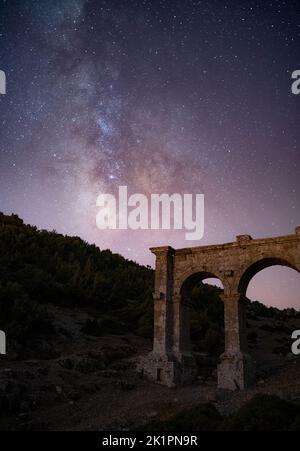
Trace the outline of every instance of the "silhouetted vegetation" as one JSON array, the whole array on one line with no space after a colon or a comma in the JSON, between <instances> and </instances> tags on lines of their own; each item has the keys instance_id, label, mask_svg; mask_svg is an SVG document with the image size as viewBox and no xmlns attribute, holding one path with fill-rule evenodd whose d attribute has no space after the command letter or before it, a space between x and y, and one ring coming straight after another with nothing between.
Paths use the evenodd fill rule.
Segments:
<instances>
[{"instance_id":1,"label":"silhouetted vegetation","mask_svg":"<svg viewBox=\"0 0 300 451\"><path fill-rule=\"evenodd\" d=\"M300 408L296 405L281 399L275 396L263 395L257 395L249 402L240 408L238 412L224 420L224 421L220 429L230 431L285 431L300 430L298 429L300 417Z\"/></svg>"},{"instance_id":2,"label":"silhouetted vegetation","mask_svg":"<svg viewBox=\"0 0 300 451\"><path fill-rule=\"evenodd\" d=\"M193 307L191 314L191 336L194 351L202 353L207 352L214 356L219 356L224 350L224 308L222 300L220 299L221 289L217 287L200 283L192 290L192 299L191 299Z\"/></svg>"},{"instance_id":3,"label":"silhouetted vegetation","mask_svg":"<svg viewBox=\"0 0 300 451\"><path fill-rule=\"evenodd\" d=\"M51 319L44 305L50 303L66 307L79 307L91 313L95 318L94 322L85 324L84 329L87 333L96 334L134 332L143 336L152 336L152 308L153 270L137 264L107 250L100 250L95 245L91 245L76 237L63 236L54 232L40 231L36 228L25 224L17 215L7 216L0 213L0 327L9 333L10 338L19 341L33 334L51 332Z\"/></svg>"},{"instance_id":4,"label":"silhouetted vegetation","mask_svg":"<svg viewBox=\"0 0 300 451\"><path fill-rule=\"evenodd\" d=\"M216 431L220 426L223 420L222 416L218 412L216 408L211 404L204 404L187 411L180 413L168 420L160 422L161 421L156 421L141 429L149 431L178 432L193 432Z\"/></svg>"},{"instance_id":5,"label":"silhouetted vegetation","mask_svg":"<svg viewBox=\"0 0 300 451\"><path fill-rule=\"evenodd\" d=\"M39 305L28 297L28 296L22 289L21 285L12 282L4 283L0 281L0 328L3 327L10 338L14 339L19 342L23 342L38 334L42 333L46 335L53 332L53 329L50 317L45 307Z\"/></svg>"},{"instance_id":6,"label":"silhouetted vegetation","mask_svg":"<svg viewBox=\"0 0 300 451\"><path fill-rule=\"evenodd\" d=\"M175 431L178 433L192 431L196 432L207 431L300 431L300 407L292 403L283 400L275 396L263 395L257 395L242 407L235 413L227 417L222 417L213 404L201 405L186 412L181 413L166 421L162 422L154 422L144 428L145 430L170 432Z\"/></svg>"}]
</instances>

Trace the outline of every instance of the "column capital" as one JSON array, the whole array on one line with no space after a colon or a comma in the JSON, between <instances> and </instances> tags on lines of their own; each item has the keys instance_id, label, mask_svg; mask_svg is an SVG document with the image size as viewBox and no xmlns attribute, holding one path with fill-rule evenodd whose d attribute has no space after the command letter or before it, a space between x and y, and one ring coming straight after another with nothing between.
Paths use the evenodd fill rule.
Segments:
<instances>
[{"instance_id":1,"label":"column capital","mask_svg":"<svg viewBox=\"0 0 300 451\"><path fill-rule=\"evenodd\" d=\"M244 297L239 293L233 293L229 294L225 293L224 294L220 294L220 298L224 301L222 302L238 302Z\"/></svg>"},{"instance_id":2,"label":"column capital","mask_svg":"<svg viewBox=\"0 0 300 451\"><path fill-rule=\"evenodd\" d=\"M156 247L150 248L150 250L153 254L157 256L162 255L167 255L165 256L171 255L171 256L175 255L175 249L174 249L170 246L164 246L162 247Z\"/></svg>"}]
</instances>

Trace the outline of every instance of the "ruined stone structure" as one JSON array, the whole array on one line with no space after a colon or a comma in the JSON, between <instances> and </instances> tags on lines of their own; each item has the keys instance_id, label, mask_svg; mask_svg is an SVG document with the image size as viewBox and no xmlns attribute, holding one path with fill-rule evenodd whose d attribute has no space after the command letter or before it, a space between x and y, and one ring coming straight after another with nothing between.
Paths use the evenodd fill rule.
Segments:
<instances>
[{"instance_id":1,"label":"ruined stone structure","mask_svg":"<svg viewBox=\"0 0 300 451\"><path fill-rule=\"evenodd\" d=\"M225 328L225 352L220 358L218 369L218 388L230 390L243 390L254 382L255 372L252 360L248 353L245 333L244 300L249 283L258 272L270 266L279 265L287 266L300 272L300 226L293 235L275 238L254 240L248 235L238 236L236 242L222 245L205 246L175 250L170 247L159 247L150 249L156 256L155 288L154 299L154 338L153 351L142 364L145 376L168 386L173 386L193 381L197 374L195 362L190 347L190 328L189 323L190 295L195 284L208 278L217 278L223 283L224 291L222 298L224 302Z\"/></svg>"}]
</instances>

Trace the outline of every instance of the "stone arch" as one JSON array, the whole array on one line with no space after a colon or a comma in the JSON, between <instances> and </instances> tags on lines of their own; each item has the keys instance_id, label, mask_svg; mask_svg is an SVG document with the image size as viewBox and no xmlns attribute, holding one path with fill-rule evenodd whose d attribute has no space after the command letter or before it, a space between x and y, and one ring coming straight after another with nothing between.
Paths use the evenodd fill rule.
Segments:
<instances>
[{"instance_id":1,"label":"stone arch","mask_svg":"<svg viewBox=\"0 0 300 451\"><path fill-rule=\"evenodd\" d=\"M262 257L258 254L257 258L247 262L239 272L238 270L238 276L235 281L235 285L237 288L239 302L243 303L244 299L248 299L247 291L251 282L255 277L258 274L266 269L276 266L288 268L300 273L300 266L297 264L299 255L295 247L293 254L289 256L282 256L280 252L267 253ZM254 369L260 368L261 362L261 358L251 353L252 369L247 369L249 359L246 359L246 368L244 376L245 381L247 376L251 376L251 371L254 376ZM241 329L242 334L240 346L245 355L249 355L248 345L245 332L245 324ZM246 324L246 309L244 308L242 321Z\"/></svg>"},{"instance_id":2,"label":"stone arch","mask_svg":"<svg viewBox=\"0 0 300 451\"><path fill-rule=\"evenodd\" d=\"M275 266L282 266L290 268L295 270L300 273L300 268L297 268L297 266L286 258L278 257L265 257L254 262L247 267L239 278L238 287L238 292L243 296L245 296L249 285L252 279L260 272L270 267Z\"/></svg>"},{"instance_id":3,"label":"stone arch","mask_svg":"<svg viewBox=\"0 0 300 451\"><path fill-rule=\"evenodd\" d=\"M205 367L203 356L199 358L200 354L194 349L193 344L191 322L191 316L194 308L196 308L196 304L192 302L192 298L193 290L199 283L204 282L208 279L213 279L217 280L222 284L220 296L220 300L223 301L224 297L225 284L217 274L217 272L199 271L188 271L182 278L180 285L179 297L181 305L180 310L181 311L180 318L181 324L178 330L182 329L181 337L183 338L182 343L179 349L180 352L188 352L192 350L198 370L203 375L208 375L213 370L217 368L217 363L209 368ZM205 350L211 358L213 357L220 358L224 351L223 344L223 342L217 355L210 349ZM222 330L220 330L220 334L224 340L225 338L225 327L224 306L224 302L222 302ZM199 299L201 305L201 295Z\"/></svg>"},{"instance_id":4,"label":"stone arch","mask_svg":"<svg viewBox=\"0 0 300 451\"><path fill-rule=\"evenodd\" d=\"M187 275L187 273L183 279L183 282L181 281L179 293L176 298L177 298L178 318L178 330L181 331L180 336L181 343L179 347L180 352L189 352L191 347L190 342L190 309L192 306L191 301L191 297L193 289L197 284L206 280L207 279L217 279L222 283L224 291L224 285L221 279L212 272L200 271L195 272L193 271ZM220 297L223 299L223 296Z\"/></svg>"},{"instance_id":5,"label":"stone arch","mask_svg":"<svg viewBox=\"0 0 300 451\"><path fill-rule=\"evenodd\" d=\"M219 272L212 271L190 270L183 274L179 281L177 292L180 294L182 301L187 300L190 292L196 284L203 281L207 279L218 279L222 283L224 290L228 289L228 284L225 278L223 281L221 276L217 273Z\"/></svg>"},{"instance_id":6,"label":"stone arch","mask_svg":"<svg viewBox=\"0 0 300 451\"><path fill-rule=\"evenodd\" d=\"M255 374L253 365L247 349L247 344L245 338L245 309L244 296L251 280L257 273L270 266L279 265L287 266L300 272L300 227L296 227L294 234L278 237L254 240L250 235L241 235L237 237L235 242L191 248L175 249L169 246L151 248L151 252L156 256L155 284L154 297L154 330L153 349L143 368L150 378L170 386L192 381L195 376L193 357L189 351L185 328L186 320L185 316L188 311L185 293L196 280L203 280L207 277L215 277L222 282L224 289L223 297L225 322L225 351L222 356L218 371L218 385L220 389L233 390L245 388L253 383Z\"/></svg>"}]
</instances>

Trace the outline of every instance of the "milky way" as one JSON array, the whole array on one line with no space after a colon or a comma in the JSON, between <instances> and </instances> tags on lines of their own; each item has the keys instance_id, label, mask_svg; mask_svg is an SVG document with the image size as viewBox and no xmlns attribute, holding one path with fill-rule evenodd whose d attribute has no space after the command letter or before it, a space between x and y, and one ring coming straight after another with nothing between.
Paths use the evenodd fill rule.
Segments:
<instances>
[{"instance_id":1,"label":"milky way","mask_svg":"<svg viewBox=\"0 0 300 451\"><path fill-rule=\"evenodd\" d=\"M139 262L153 264L153 259L147 248L156 245L188 246L181 232L128 231L100 232L96 227L96 197L101 192L115 193L120 185L127 185L131 193L204 193L206 198L205 238L193 245L233 241L238 234L250 234L257 237L291 234L300 223L299 186L299 127L300 97L291 93L293 71L300 68L300 44L299 4L295 1L150 1L55 0L47 1L2 1L0 5L0 68L7 74L7 95L0 98L0 209L6 213L16 212L28 222L41 227L79 236L104 248L109 248ZM299 306L300 280L296 273L277 269L259 276L250 296L275 304Z\"/></svg>"}]
</instances>

